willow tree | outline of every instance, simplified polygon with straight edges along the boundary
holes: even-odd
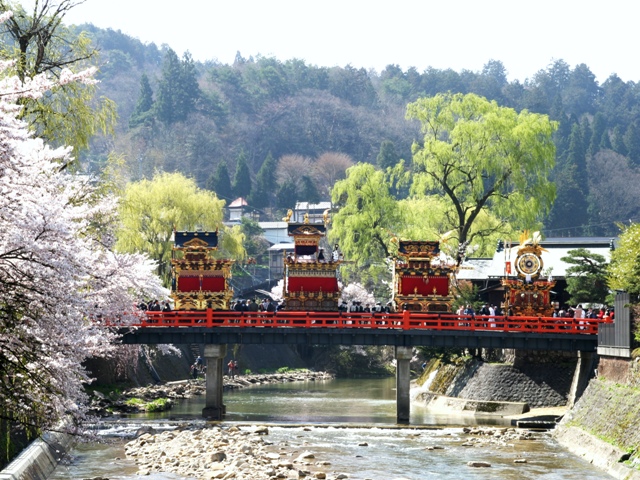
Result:
[[[345,258],[352,262],[355,268],[346,268],[343,274],[354,279],[356,274],[358,280],[368,284],[367,277],[375,280],[387,274],[388,269],[384,261],[395,254],[397,247],[392,242],[398,229],[402,223],[402,217],[397,200],[389,193],[392,183],[387,172],[376,170],[373,165],[360,163],[348,169],[346,178],[337,182],[332,189],[332,201],[337,211],[332,220],[332,227],[330,231],[330,241],[338,243]]]
[[[547,116],[503,107],[482,97],[472,94],[439,94],[433,97],[421,98],[407,106],[407,118],[420,121],[423,139],[413,145],[414,180],[413,194],[441,194],[450,202],[446,214],[449,228],[455,232],[455,238],[459,245],[457,262],[461,263],[474,236],[492,236],[501,224],[509,222],[516,228],[533,228],[549,210],[555,198],[555,185],[548,179],[555,163],[555,146],[551,138],[558,124],[549,120]],[[500,221],[498,225],[489,222],[487,229],[471,229],[485,209]]]
[[[117,234],[117,247],[119,251],[132,252],[144,252],[159,263],[158,272],[167,285],[169,280],[172,243],[171,238],[173,230],[191,230],[200,229],[210,231],[218,229],[221,235],[219,242],[219,254],[241,260],[245,254],[242,244],[244,238],[238,227],[228,228],[223,225],[223,214],[224,200],[220,200],[210,191],[199,189],[193,180],[178,173],[158,173],[152,180],[144,180],[127,185],[121,199],[119,208],[121,227]]]

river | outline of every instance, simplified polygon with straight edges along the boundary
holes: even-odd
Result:
[[[318,458],[331,462],[332,470],[348,474],[351,479],[387,480],[397,478],[415,480],[428,478],[449,479],[537,479],[552,480],[569,479],[592,480],[610,478],[603,472],[567,452],[546,433],[537,441],[514,441],[507,447],[495,444],[472,447],[463,446],[469,438],[459,427],[466,425],[509,425],[508,420],[492,417],[454,416],[430,412],[415,402],[411,406],[411,426],[399,429],[395,424],[395,379],[341,379],[318,382],[292,383],[252,387],[225,393],[224,400],[227,407],[226,424],[242,425],[251,423],[270,424],[268,441],[301,450],[312,450]],[[128,436],[143,425],[152,425],[155,429],[174,428],[180,422],[204,423],[199,417],[204,405],[203,397],[182,402],[169,412],[132,416],[126,419],[103,422],[99,433],[106,443],[79,444],[70,454],[70,461],[58,467],[50,479],[76,479],[102,477],[110,480],[138,478],[135,463],[125,458],[122,446]],[[184,479],[176,475],[155,473],[145,478],[156,480]],[[483,461],[491,463],[491,468],[469,468],[468,461]],[[514,463],[515,458],[525,458],[527,463]]]

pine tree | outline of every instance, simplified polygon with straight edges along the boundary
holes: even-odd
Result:
[[[181,113],[177,107],[179,100],[181,86],[180,84],[182,75],[180,62],[176,54],[172,49],[168,49],[164,57],[162,73],[162,78],[159,83],[156,104],[156,110],[157,118],[164,123],[169,124],[182,120]]]
[[[312,178],[307,175],[303,175],[301,178],[300,193],[300,198],[301,198],[312,204],[320,203],[320,196],[317,188]]]
[[[209,178],[207,182],[207,188],[215,193],[217,197],[224,200],[229,204],[233,199],[233,190],[232,190],[230,177],[226,163],[221,160],[216,170]]]
[[[248,202],[252,207],[259,208],[268,208],[272,203],[273,193],[277,187],[276,178],[277,162],[269,152],[266,158],[256,176],[255,190],[254,188],[249,197]]]
[[[182,59],[181,65],[179,97],[178,100],[179,117],[184,120],[188,114],[195,110],[198,101],[201,95],[201,92],[197,80],[197,70],[190,52],[185,52]]]
[[[251,192],[251,179],[249,170],[244,152],[241,152],[237,160],[236,170],[232,188],[233,194],[236,198],[241,197],[247,199]]]
[[[601,141],[603,137],[603,134],[607,133],[607,124],[606,120],[604,116],[600,111],[594,116],[592,128],[592,133],[589,146],[589,154],[594,155],[602,148]]]
[[[278,208],[285,209],[293,209],[296,204],[298,196],[296,184],[291,180],[287,180],[279,187],[276,195],[277,197],[277,204]]]
[[[628,127],[625,133],[623,140],[627,150],[627,154],[630,164],[636,166],[640,165],[640,126],[637,121],[633,121]]]
[[[384,140],[381,144],[379,152],[376,161],[380,169],[385,170],[390,167],[393,167],[398,162],[399,158],[395,150],[395,147],[393,142],[389,140]]]
[[[153,99],[153,92],[147,75],[143,73],[140,83],[140,93],[138,101],[134,110],[130,118],[129,125],[132,128],[152,120],[152,109],[154,104]]]

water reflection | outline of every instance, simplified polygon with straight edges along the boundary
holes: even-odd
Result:
[[[290,383],[261,385],[223,393],[227,411],[224,421],[237,422],[319,423],[360,424],[396,424],[396,400],[395,377],[380,379],[339,379],[299,383]],[[410,421],[411,425],[510,425],[510,421],[492,416],[481,417],[453,415],[431,412],[416,402],[412,402]],[[180,419],[200,416],[206,400],[202,396],[180,401],[171,411],[148,415],[134,415],[130,418]]]

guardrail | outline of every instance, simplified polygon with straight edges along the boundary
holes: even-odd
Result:
[[[295,311],[263,312],[250,312],[216,311],[210,309],[205,311],[139,312],[139,322],[125,323],[106,321],[107,325],[116,327],[129,326],[143,328],[166,327],[202,327],[206,328],[225,327],[286,328],[375,329],[484,331],[575,334],[597,335],[599,324],[613,322],[594,319],[579,319],[559,317],[491,316],[473,316],[443,313],[419,313],[406,311],[401,313],[310,312]]]

